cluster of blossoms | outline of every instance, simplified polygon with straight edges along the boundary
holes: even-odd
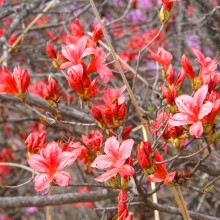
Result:
[[[166,164],[162,162],[165,160],[163,159],[162,155],[159,154],[158,151],[152,152],[152,148],[150,143],[146,141],[147,142],[142,141],[138,146],[136,152],[138,163],[143,170],[146,174],[150,174],[147,177],[147,181],[154,182],[163,182],[161,181],[167,182],[171,182],[174,178],[176,174],[176,172],[168,173],[166,168]]]
[[[63,39],[65,44],[62,48],[61,52],[57,51],[52,44],[48,42],[46,48],[47,54],[53,61],[54,66],[62,70],[67,70],[67,75],[65,75],[70,87],[76,92],[80,99],[84,101],[88,101],[95,97],[99,91],[98,76],[92,79],[91,74],[95,72],[99,74],[101,79],[103,83],[109,82],[109,79],[113,77],[112,72],[106,64],[104,64],[108,55],[104,51],[101,47],[97,46],[97,42],[102,38],[102,32],[100,27],[98,24],[94,29],[92,39],[89,38],[85,33],[79,21],[77,20],[74,22],[70,22],[70,28],[71,34],[69,34]]]
[[[92,114],[95,119],[99,122],[99,126],[104,129],[107,128],[113,128],[115,129],[119,127],[122,123],[124,118],[125,118],[127,109],[125,103],[125,98],[122,94],[126,88],[124,85],[122,88],[118,90],[110,87],[107,88],[105,92],[103,97],[104,105],[92,106]]]
[[[220,81],[220,76],[218,72],[216,72],[217,66],[217,60],[206,57],[196,48],[192,48],[200,68],[198,76],[196,76],[191,63],[187,57],[183,54],[181,63],[182,67],[174,82],[175,71],[171,63],[172,59],[172,54],[162,48],[159,48],[158,53],[152,54],[155,60],[161,64],[166,82],[166,84],[162,86],[162,93],[167,102],[170,113],[165,113],[169,119],[169,126],[180,127],[173,129],[179,134],[176,136],[181,136],[183,131],[180,126],[185,125],[186,130],[188,128],[191,135],[198,138],[204,133],[209,134],[213,142],[216,136],[216,132],[214,128],[214,124],[220,109],[220,94],[215,90]],[[185,95],[179,95],[179,88],[187,75],[191,81],[194,92],[193,96]]]
[[[98,153],[102,146],[103,138],[102,134],[98,131],[94,131],[87,137],[83,135],[82,136],[83,143],[77,142],[72,142],[68,143],[60,142],[46,142],[46,135],[45,131],[34,131],[26,139],[25,143],[27,150],[27,159],[29,164],[32,168],[38,172],[38,174],[35,178],[35,190],[40,191],[49,187],[51,183],[56,184],[61,186],[65,186],[69,185],[72,175],[68,172],[62,170],[64,167],[72,165],[76,159],[78,159],[83,162],[90,167],[91,162],[94,160],[94,154]],[[87,148],[84,146],[86,144]]]

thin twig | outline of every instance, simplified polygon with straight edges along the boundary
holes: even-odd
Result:
[[[56,0],[52,0],[43,10],[40,14],[38,14],[35,18],[25,29],[18,37],[16,40],[8,50],[8,53],[12,52],[12,51],[18,44],[22,39],[24,36],[31,28],[44,14],[57,4],[57,1]],[[0,63],[2,63],[2,61],[3,61],[5,57],[3,55],[0,59]]]
[[[96,123],[83,123],[70,121],[66,121],[60,120],[60,122],[62,122],[64,124],[76,125],[81,126],[96,126]]]
[[[0,188],[8,188],[9,189],[18,188],[27,184],[33,180],[31,177],[30,179],[21,184],[12,186],[6,185],[0,185]]]
[[[128,5],[127,3],[127,7],[122,16],[114,20],[107,23],[106,26],[109,26],[115,23],[120,21],[124,18],[125,18],[129,11],[131,7],[132,1],[133,0],[129,0]]]
[[[31,168],[21,164],[10,162],[0,162],[0,166],[8,166],[20,168],[28,171],[32,173],[33,173],[34,170]],[[37,173],[36,170],[35,172]]]

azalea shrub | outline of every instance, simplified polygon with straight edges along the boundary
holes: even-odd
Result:
[[[0,173],[1,219],[107,219],[120,220],[143,219],[176,219],[176,214],[182,215],[183,219],[216,219],[220,218],[218,201],[219,191],[219,152],[220,74],[218,70],[218,39],[212,36],[209,43],[204,40],[203,33],[209,36],[208,30],[212,25],[212,33],[217,33],[216,23],[219,24],[218,0],[196,3],[189,1],[167,0],[107,1],[101,2],[91,0],[83,5],[79,2],[59,1],[42,2],[38,1],[0,1],[3,12],[1,17],[0,34],[2,46],[0,61],[2,65],[0,72]],[[200,21],[201,28],[199,32],[192,33],[191,26]],[[59,208],[48,207],[59,204]],[[23,8],[23,3],[31,9]],[[23,16],[21,22],[18,16]],[[30,9],[36,13],[30,13]]]

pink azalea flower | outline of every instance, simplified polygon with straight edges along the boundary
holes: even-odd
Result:
[[[122,94],[126,89],[126,86],[124,86],[119,89],[111,88],[113,87],[108,87],[105,92],[104,95],[103,99],[106,105],[110,106],[115,103],[117,102],[119,105],[124,103],[126,99],[125,98]]]
[[[66,186],[69,185],[70,180],[72,177],[70,173],[65,171],[62,171],[63,168],[68,165],[72,165],[76,158],[74,154],[70,152],[62,152],[61,148],[59,146],[56,142],[51,142],[47,144],[47,146],[41,151],[40,155],[36,154],[31,155],[28,159],[28,162],[31,167],[35,170],[39,172],[39,173],[35,178],[34,183],[35,181],[35,190],[40,191],[49,187],[51,182],[53,182],[58,185],[62,186]]]
[[[114,177],[118,174],[123,177],[130,176],[134,175],[134,169],[130,165],[126,164],[126,160],[131,156],[131,153],[134,142],[132,139],[130,139],[123,141],[120,146],[120,144],[118,140],[114,136],[109,138],[108,138],[105,143],[104,149],[105,155],[101,155],[96,158],[91,165],[91,167],[107,170],[105,173],[95,179],[95,180],[100,182],[104,182]]]
[[[218,60],[216,59],[212,59],[209,57],[205,57],[201,52],[201,51],[195,48],[192,48],[192,50],[196,56],[197,59],[196,60],[199,64],[200,65],[200,69],[199,78],[203,80],[201,81],[205,84],[208,84],[211,79],[213,78],[219,82],[220,76],[220,74],[216,72],[215,72],[217,68],[217,64]]]
[[[95,53],[95,51],[94,49],[89,47],[87,49],[88,37],[86,36],[82,36],[79,41],[75,44],[71,44],[65,45],[62,47],[62,52],[63,56],[69,61],[63,63],[60,67],[60,69],[64,69],[77,65],[81,63],[83,58],[87,56]]]
[[[168,68],[168,67],[170,64],[173,58],[172,54],[164,49],[165,48],[160,47],[159,46],[158,51],[157,53],[151,53],[152,57],[159,63],[161,64],[163,68]]]
[[[94,72],[98,72],[100,76],[104,83],[110,82],[109,81],[109,79],[113,77],[112,71],[109,68],[106,64],[104,64],[105,61],[109,54],[105,54],[105,53],[102,48],[97,47],[96,52],[96,53],[93,58],[88,67],[87,72],[90,73]]]
[[[190,125],[190,129],[189,130],[190,134],[194,136],[199,137],[202,135],[203,131],[203,125],[202,121],[204,118],[206,116],[212,111],[213,107],[213,103],[209,101],[208,101],[204,103],[204,101],[208,93],[208,87],[207,85],[203,85],[194,95],[193,97],[186,95],[182,95],[176,98],[175,101],[176,104],[180,113],[177,113],[169,120],[169,124],[175,126],[186,125]]]

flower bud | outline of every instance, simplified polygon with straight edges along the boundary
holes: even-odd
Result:
[[[151,160],[152,152],[152,151],[150,143],[146,141],[147,142],[142,141],[141,142],[138,146],[136,152],[139,165],[144,169],[145,169],[149,168],[152,164],[152,158]]]

